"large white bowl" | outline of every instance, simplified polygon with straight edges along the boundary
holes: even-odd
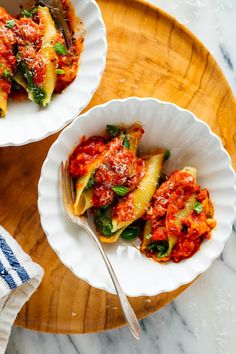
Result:
[[[138,120],[142,123],[145,131],[142,144],[143,150],[152,147],[165,147],[171,150],[171,156],[166,165],[167,172],[178,168],[182,168],[186,165],[195,166],[198,171],[198,182],[209,190],[215,206],[215,217],[218,225],[212,234],[212,238],[204,242],[199,250],[194,256],[179,263],[159,264],[145,257],[134,247],[133,243],[121,240],[115,245],[106,245],[106,250],[126,294],[130,296],[153,295],[174,290],[183,284],[189,283],[209,268],[215,258],[222,252],[224,244],[230,235],[233,221],[235,217],[235,208],[236,196],[235,177],[229,156],[224,149],[220,140],[209,128],[206,124],[196,118],[191,112],[182,109],[173,104],[152,99],[129,98],[122,100],[114,100],[99,106],[95,107],[79,117],[69,126],[65,128],[51,148],[43,165],[39,185],[39,198],[38,203],[42,226],[48,238],[50,244],[61,260],[73,273],[93,286],[114,293],[114,289],[107,271],[99,253],[87,234],[65,218],[60,197],[59,166],[61,161],[66,159],[79,140],[82,135],[91,136],[103,131],[106,124],[131,124]]]
[[[85,108],[91,99],[100,82],[105,67],[107,47],[105,27],[99,7],[94,0],[70,0],[73,6],[77,17],[81,19],[83,26],[84,46],[80,60],[80,64],[78,74],[75,80],[59,95],[55,95],[47,108],[41,109],[35,104],[27,100],[22,102],[10,101],[6,118],[0,119],[0,146],[21,145],[40,140],[61,129]]]

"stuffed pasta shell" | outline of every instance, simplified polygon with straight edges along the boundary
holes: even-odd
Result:
[[[153,196],[159,179],[163,161],[164,153],[161,154],[153,155],[145,161],[145,171],[144,176],[140,182],[135,189],[126,196],[121,199],[112,207],[111,218],[111,231],[110,235],[100,236],[100,241],[108,243],[112,243],[116,242],[119,237],[126,229],[129,226],[142,216],[145,212],[147,207]],[[99,226],[99,219],[97,223]]]
[[[143,133],[141,126],[137,124],[128,129],[124,129],[120,128],[115,131],[115,127],[109,126],[107,128],[108,139],[100,136],[96,136],[85,140],[80,143],[74,151],[70,158],[70,172],[75,181],[75,187],[76,197],[74,205],[74,211],[76,215],[82,215],[88,209],[92,207],[104,207],[109,205],[114,201],[117,196],[123,196],[135,188],[142,177],[144,173],[144,161],[136,156],[137,149]]]
[[[164,182],[156,191],[145,215],[146,222],[141,245],[141,251],[149,257],[159,262],[170,260],[178,262],[193,255],[199,248],[204,239],[210,238],[211,230],[215,227],[214,212],[213,206],[208,191],[202,188],[196,183],[197,173],[196,169],[192,167],[187,167],[180,171],[177,170],[172,173],[167,181]]]

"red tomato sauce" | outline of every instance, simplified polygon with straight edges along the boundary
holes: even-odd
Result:
[[[16,64],[16,58],[14,54],[15,37],[11,29],[7,29],[5,25],[6,25],[7,21],[11,20],[12,18],[4,9],[0,7],[0,86],[3,92],[8,94],[10,91],[10,77],[5,79],[4,72],[11,75],[14,70],[15,72]]]
[[[130,194],[126,196],[121,200],[119,202],[115,207],[113,207],[112,215],[113,217],[119,219],[117,220],[121,222],[124,221],[128,221],[134,218],[134,205],[133,198],[132,194]]]
[[[88,172],[90,164],[104,151],[106,146],[105,142],[103,138],[99,136],[95,136],[87,139],[84,137],[81,142],[74,150],[72,154],[69,159],[69,169],[70,173],[73,178],[77,178],[82,176],[86,174]]]
[[[0,73],[2,80],[8,83],[8,91],[1,81],[1,89],[9,94],[11,85],[10,86],[11,77],[15,74],[17,66],[17,59],[15,50],[17,47],[17,50],[22,59],[27,63],[29,69],[34,72],[33,78],[36,84],[41,85],[44,77],[45,67],[44,59],[38,52],[42,43],[42,33],[39,25],[29,18],[23,18],[17,19],[9,15],[6,10],[1,7],[0,8]],[[7,21],[13,21],[13,26],[10,28],[7,27]],[[8,78],[4,78],[4,72],[9,72]]]
[[[92,197],[94,206],[99,207],[110,204],[114,199],[116,195],[115,191],[111,188],[121,186],[127,187],[130,190],[134,189],[144,175],[145,169],[145,164],[143,160],[137,157],[135,153],[122,145],[122,139],[118,137],[107,143],[102,136],[96,136],[84,140],[76,147],[69,159],[69,167],[70,173],[73,178],[77,178],[87,174],[92,164],[97,158],[101,158],[101,163],[95,171],[93,175],[94,186],[92,188]]]
[[[79,65],[79,58],[82,51],[83,45],[83,38],[81,38],[77,40],[73,39],[73,43],[72,48],[66,55],[62,55],[58,56],[57,69],[61,69],[65,72],[62,74],[57,75],[56,87],[55,88],[55,93],[59,94],[72,82],[73,82],[76,77]],[[58,40],[58,42],[64,43],[64,40],[61,36]]]
[[[124,147],[120,146],[119,150],[111,150],[104,161],[95,172],[94,175],[95,185],[93,189],[93,201],[94,205],[98,207],[110,204],[114,199],[116,194],[111,188],[117,186],[122,186],[126,187],[130,190],[134,189],[138,184],[144,174],[144,161],[141,159],[136,157],[135,153]]]
[[[215,222],[213,218],[214,213],[212,204],[210,200],[209,193],[206,189],[202,189],[196,184],[192,175],[186,172],[176,170],[171,175],[168,181],[164,182],[157,190],[154,196],[145,218],[150,221],[152,228],[152,235],[149,242],[162,241],[167,241],[169,236],[173,236],[177,237],[177,241],[169,257],[162,258],[165,261],[169,259],[178,262],[185,258],[191,257],[199,248],[203,240],[210,237],[211,230],[215,227]],[[177,213],[184,209],[187,200],[193,196],[195,197],[196,201],[202,203],[202,210],[198,213],[195,209],[190,210],[187,216],[183,217],[180,222],[176,222],[176,217]],[[149,257],[152,257],[153,253],[147,250],[146,252]]]

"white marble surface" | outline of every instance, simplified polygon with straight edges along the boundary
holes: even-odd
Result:
[[[205,274],[171,304],[160,311],[141,322],[142,328],[142,338],[139,342],[132,338],[127,328],[93,335],[52,335],[38,333],[18,328],[13,329],[6,354],[55,354],[59,353],[74,354],[130,354],[134,353],[165,354],[236,354],[236,233],[233,233],[224,250],[222,255]],[[195,33],[214,55],[225,74],[236,95],[236,0],[152,0],[150,2],[156,4],[173,15]]]

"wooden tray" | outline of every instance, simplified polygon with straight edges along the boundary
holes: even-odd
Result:
[[[214,132],[221,137],[236,166],[236,104],[230,88],[217,64],[210,54],[192,34],[172,18],[161,11],[142,2],[122,0],[98,0],[107,28],[107,35],[109,47],[106,70],[99,88],[88,108],[112,99],[130,96],[152,96],[175,103],[192,111],[210,125]],[[78,279],[66,268],[61,263],[49,246],[40,224],[37,206],[37,187],[41,166],[50,146],[58,135],[54,135],[40,142],[21,147],[0,149],[0,173],[1,177],[0,192],[0,222],[16,239],[35,261],[41,264],[45,270],[45,276],[38,290],[23,308],[16,321],[17,325],[41,331],[61,333],[89,333],[114,328],[124,325],[124,320],[116,297],[91,287],[86,283]],[[132,298],[131,302],[138,317],[142,318],[159,309],[172,300],[187,287],[184,286],[175,291],[148,298],[144,297]]]

